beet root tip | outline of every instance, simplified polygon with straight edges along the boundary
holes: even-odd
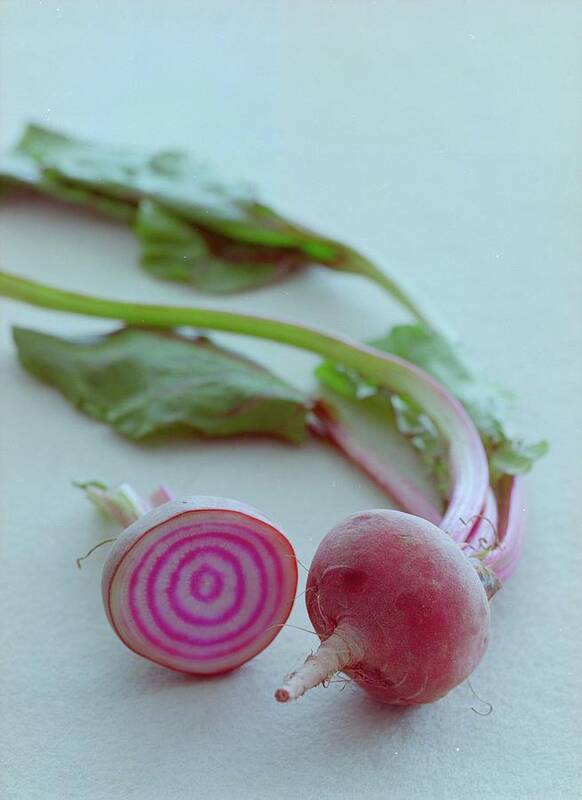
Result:
[[[302,667],[286,676],[284,684],[274,692],[275,699],[279,702],[286,702],[297,699],[310,689],[329,680],[346,666],[354,661],[358,661],[361,655],[355,657],[354,646],[350,646],[348,638],[337,630],[322,643],[315,654],[308,657]]]

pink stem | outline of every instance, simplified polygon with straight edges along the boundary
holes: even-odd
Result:
[[[442,514],[413,483],[401,477],[392,467],[373,456],[351,436],[349,432],[335,417],[329,407],[319,400],[312,409],[315,418],[308,423],[313,434],[329,440],[345,456],[354,463],[399,505],[404,511],[424,518],[436,524],[440,521]]]
[[[171,491],[165,484],[161,484],[161,485],[157,487],[155,491],[151,493],[150,497],[151,503],[153,507],[157,507],[176,498]]]
[[[499,543],[486,558],[484,563],[494,571],[502,582],[511,576],[516,567],[522,552],[525,526],[525,504],[524,481],[521,476],[505,476],[501,481],[499,493],[499,518],[498,539]]]
[[[500,581],[504,581],[513,573],[522,552],[524,528],[524,503],[523,478],[507,476],[501,480],[498,498],[492,488],[488,488],[481,514],[471,520],[467,520],[466,535],[456,540],[470,543],[477,550],[492,549],[482,562],[493,571]],[[365,448],[357,443],[346,428],[338,421],[329,407],[321,401],[317,401],[312,409],[314,417],[308,422],[312,433],[326,439],[339,449],[350,461],[354,463],[384,491],[391,496],[403,510],[422,517],[438,525],[444,523],[449,514],[444,517],[414,484],[403,478],[392,468],[367,452]]]
[[[472,546],[466,549],[469,557],[476,552],[492,549],[483,559],[483,564],[491,570],[502,583],[508,579],[516,567],[522,552],[525,523],[525,508],[523,478],[506,475],[501,480],[497,498],[490,488],[484,509],[469,534],[466,541]]]

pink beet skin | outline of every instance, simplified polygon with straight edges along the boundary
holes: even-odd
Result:
[[[418,517],[392,510],[374,510],[355,514],[332,529],[319,546],[309,572],[306,599],[309,616],[322,642],[335,632],[342,637],[352,655],[341,669],[376,699],[388,703],[404,705],[426,703],[439,699],[469,676],[481,659],[487,646],[490,621],[489,603],[475,569],[456,543],[435,525]]]

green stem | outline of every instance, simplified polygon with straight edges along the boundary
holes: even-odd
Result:
[[[430,329],[436,330],[436,326],[429,316],[398,283],[380,269],[371,261],[352,249],[346,248],[348,256],[345,266],[341,265],[340,269],[364,276],[374,282],[387,292],[419,322]]]
[[[198,327],[246,335],[298,347],[353,368],[366,378],[411,399],[425,409],[449,444],[449,457],[453,487],[442,527],[460,542],[468,532],[461,519],[480,513],[488,485],[488,471],[485,453],[477,431],[464,409],[441,385],[421,370],[400,359],[317,328],[262,316],[240,314],[205,308],[138,304],[117,301],[68,292],[5,273],[0,273],[0,295],[49,309],[123,321],[128,324],[168,328],[181,326]]]
[[[121,484],[115,488],[111,489],[96,481],[91,481],[84,483],[77,483],[78,487],[84,490],[89,500],[105,514],[115,521],[124,529],[141,517],[150,509],[151,505],[140,496],[132,487],[125,483]]]
[[[372,261],[353,248],[335,241],[322,238],[317,232],[306,226],[280,218],[285,223],[303,239],[299,244],[299,248],[317,263],[345,272],[362,276],[374,282],[384,290],[414,317],[419,322],[428,328],[436,331],[437,327],[428,314],[401,285],[384,272]]]

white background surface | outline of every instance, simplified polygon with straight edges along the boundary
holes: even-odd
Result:
[[[288,628],[263,654],[235,674],[202,683],[159,669],[126,651],[111,633],[101,609],[99,583],[103,550],[78,573],[73,559],[111,530],[70,486],[71,478],[131,479],[142,491],[163,479],[181,494],[208,493],[239,497],[260,507],[283,526],[306,563],[327,529],[347,514],[386,500],[332,452],[314,443],[300,449],[264,441],[134,445],[75,412],[53,391],[36,383],[16,366],[8,325],[18,323],[58,332],[103,330],[104,324],[1,303],[1,672],[0,756],[6,800],[101,800],[295,798],[510,798],[522,800],[581,797],[580,650],[580,412],[581,379],[579,166],[581,58],[576,46],[582,15],[578,2],[165,2],[4,2],[1,7],[1,146],[8,147],[28,119],[60,127],[80,135],[145,146],[186,146],[232,177],[250,178],[279,209],[359,246],[416,289],[464,339],[477,359],[520,397],[519,428],[549,438],[553,450],[528,479],[530,516],[526,554],[516,575],[494,601],[492,644],[472,683],[495,708],[490,717],[477,716],[467,685],[433,706],[408,711],[379,707],[353,688],[318,690],[294,706],[277,706],[271,696],[277,681],[313,644],[311,635]],[[1,206],[2,263],[6,269],[74,289],[131,299],[187,303],[186,289],[155,282],[136,267],[136,244],[125,228],[42,201],[18,201]],[[287,315],[342,330],[358,338],[376,335],[403,316],[379,291],[357,279],[313,269],[286,285],[212,304]],[[311,387],[312,357],[284,348],[239,339],[237,347],[260,357],[301,386]],[[291,621],[307,625],[301,600]]]

